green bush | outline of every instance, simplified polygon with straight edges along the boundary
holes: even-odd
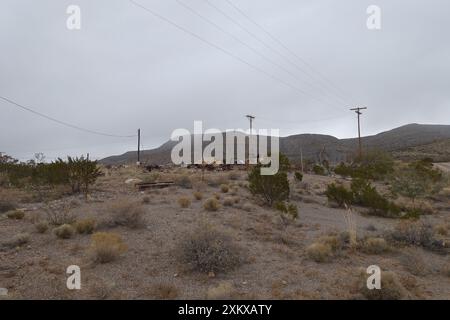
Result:
[[[256,165],[249,174],[248,178],[249,182],[249,189],[252,194],[259,196],[270,206],[279,201],[283,201],[288,199],[290,190],[289,187],[289,183],[286,172],[280,171],[274,175],[261,175],[261,167]]]
[[[345,207],[345,205],[351,205],[354,201],[354,197],[352,191],[347,190],[344,186],[331,183],[331,184],[327,186],[327,189],[325,193],[325,194],[330,202],[331,201],[335,202],[341,207]]]
[[[313,172],[317,175],[325,175],[325,168],[322,166],[318,164],[315,164],[313,167]]]
[[[300,182],[303,180],[303,175],[302,173],[297,171],[294,175],[295,175],[295,179]]]
[[[347,165],[345,163],[341,163],[334,168],[334,172],[339,175],[346,177],[349,176],[353,178],[370,179],[375,180],[379,180],[383,179],[394,171],[394,162],[391,156],[387,153],[379,151],[370,151],[363,154],[362,157],[357,157],[351,164]]]

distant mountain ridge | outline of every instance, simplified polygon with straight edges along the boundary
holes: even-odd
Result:
[[[299,160],[302,154],[304,159],[308,159],[314,161],[319,161],[325,159],[333,163],[344,161],[357,150],[358,142],[358,138],[344,139],[339,139],[330,135],[312,134],[299,134],[285,137],[280,137],[280,151],[285,154],[292,160]],[[450,125],[439,125],[409,124],[371,136],[362,137],[362,144],[365,149],[377,149],[395,153],[413,148],[417,153],[421,146],[432,144],[445,140],[450,139]],[[171,151],[176,142],[169,140],[156,149],[141,151],[141,162],[151,164],[164,164],[171,163]],[[100,163],[114,165],[132,163],[136,161],[136,151],[131,151],[123,154],[109,157],[100,160]],[[444,143],[443,146],[449,146]]]

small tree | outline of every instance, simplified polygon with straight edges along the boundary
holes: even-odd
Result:
[[[287,175],[287,171],[290,167],[289,160],[284,155],[280,154],[280,164],[279,171],[273,175],[261,175],[261,165],[258,165],[253,168],[249,174],[248,178],[249,182],[249,188],[252,194],[260,196],[269,206],[273,206],[277,202],[288,200],[290,189]]]
[[[415,208],[415,201],[417,198],[422,197],[432,191],[433,185],[433,181],[428,177],[418,172],[414,169],[410,168],[405,168],[407,169],[402,170],[393,178],[392,183],[392,191],[397,194],[407,197],[411,199],[413,204],[413,208]]]
[[[91,161],[82,157],[78,158],[74,158],[68,157],[69,175],[69,179],[72,186],[72,192],[79,192],[83,189],[86,199],[89,192],[89,186],[94,183],[101,174],[100,170],[97,166],[97,161]]]

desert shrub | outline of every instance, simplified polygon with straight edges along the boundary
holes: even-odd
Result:
[[[197,200],[201,200],[203,198],[203,194],[201,192],[197,191],[193,193],[194,198]]]
[[[221,199],[221,195],[218,193],[214,193],[213,196],[215,199],[220,200]]]
[[[290,189],[289,188],[289,183],[286,172],[280,171],[274,175],[261,175],[261,166],[255,166],[251,171],[248,176],[249,184],[249,189],[252,194],[260,197],[270,206],[277,202],[287,200],[289,196]]]
[[[115,260],[122,254],[127,250],[127,248],[122,239],[120,235],[114,233],[99,232],[92,234],[92,241],[90,249],[95,262],[104,263],[110,262]]]
[[[367,289],[367,273],[362,272],[358,278],[357,286],[358,290],[366,299],[371,300],[399,300],[408,297],[409,293],[402,284],[395,273],[387,271],[381,271],[381,289]]]
[[[59,238],[63,239],[67,239],[72,238],[75,233],[75,230],[71,225],[67,224],[63,224],[53,230],[54,234]]]
[[[225,184],[222,184],[220,187],[221,191],[224,193],[228,193],[229,189],[229,186]]]
[[[436,233],[442,236],[447,236],[449,234],[448,230],[450,229],[450,225],[446,224],[442,223],[444,224],[439,224],[435,226],[435,229]]]
[[[444,250],[445,246],[444,242],[436,239],[434,233],[433,227],[431,225],[424,223],[420,221],[402,221],[396,225],[393,231],[389,235],[392,240],[397,243],[405,245],[419,246],[433,251],[439,251]]]
[[[192,188],[192,181],[188,175],[180,175],[175,178],[175,184],[183,188],[189,189]]]
[[[144,196],[142,199],[142,203],[145,204],[150,204],[151,200],[152,199],[148,196]]]
[[[417,198],[424,197],[427,195],[430,195],[440,190],[435,190],[435,184],[432,177],[417,171],[413,168],[409,167],[399,171],[392,177],[391,182],[391,189],[394,194],[399,194],[406,197],[412,199],[413,209],[415,209],[415,202]]]
[[[317,175],[325,175],[326,171],[324,167],[318,164],[315,164],[313,167],[313,172]]]
[[[206,200],[203,206],[205,210],[210,211],[215,211],[219,210],[220,206],[220,205],[219,201],[215,198],[210,198]]]
[[[44,233],[48,230],[49,226],[49,225],[47,221],[40,221],[36,223],[35,223],[34,227],[38,233]]]
[[[253,206],[249,203],[245,203],[242,207],[243,210],[247,212],[249,212],[253,211]]]
[[[417,249],[413,250],[413,248],[409,248],[402,251],[402,254],[399,260],[405,269],[412,274],[416,276],[422,276],[428,273],[428,266],[423,256]]]
[[[217,286],[209,287],[206,294],[206,298],[210,300],[225,300],[232,299],[235,297],[236,291],[232,283],[227,281],[221,281]]]
[[[90,186],[94,184],[98,177],[100,177],[102,174],[100,170],[97,165],[97,162],[86,159],[83,156],[79,158],[75,157],[76,158],[68,157],[67,163],[69,175],[69,180],[72,187],[73,192],[83,191],[83,192],[87,198]]]
[[[8,248],[12,248],[21,246],[30,242],[30,235],[27,233],[21,233],[17,234],[11,239],[3,243],[3,247],[4,246]]]
[[[10,211],[12,211],[16,209],[16,207],[14,203],[10,201],[1,199],[0,202],[0,214]]]
[[[381,238],[368,237],[363,243],[361,249],[362,251],[368,254],[380,254],[389,251],[390,248],[385,239]]]
[[[186,266],[192,270],[208,273],[211,272],[225,272],[238,266],[241,262],[240,250],[235,244],[230,237],[217,230],[209,225],[201,225],[193,232],[186,235],[178,245],[177,251],[181,262],[186,264]]]
[[[189,198],[185,197],[180,197],[178,200],[178,204],[179,204],[181,208],[188,208],[191,204],[191,200]]]
[[[229,206],[227,207],[234,206],[232,205],[236,202],[234,202],[234,198],[230,197],[226,197],[223,202],[224,207],[225,206]]]
[[[92,234],[96,227],[96,220],[92,218],[87,218],[78,221],[75,223],[75,227],[76,231],[80,234]]]
[[[178,288],[174,285],[170,283],[163,282],[159,282],[152,287],[151,293],[154,298],[160,300],[168,300],[166,299],[172,300],[177,298],[179,294],[179,292]]]
[[[341,207],[345,207],[345,205],[350,205],[354,202],[353,193],[349,190],[347,190],[344,186],[340,185],[336,185],[335,183],[332,183],[327,186],[327,190],[325,191],[325,195],[326,195],[329,201],[331,201],[335,202]]]
[[[58,226],[66,224],[71,224],[75,222],[76,218],[74,214],[72,214],[68,208],[64,208],[60,210],[55,208],[47,207],[46,209],[46,213],[47,221],[52,225]]]
[[[308,257],[314,261],[319,263],[323,262],[327,262],[331,260],[333,253],[332,247],[328,244],[317,242],[312,244],[307,248],[306,252]]]
[[[370,179],[375,180],[379,180],[383,179],[394,171],[394,162],[392,157],[389,153],[378,150],[373,150],[366,152],[360,157],[358,156],[352,164],[351,167],[352,171],[350,175],[354,178]]]
[[[372,215],[385,217],[392,218],[399,217],[401,213],[399,208],[393,203],[380,194],[378,192],[375,187],[372,186],[370,182],[364,179],[355,178],[352,182],[351,187],[354,199],[354,203],[371,209],[369,213]]]
[[[303,179],[303,175],[302,173],[297,171],[297,173],[296,171],[294,175],[296,180],[296,181],[301,182]]]
[[[17,210],[13,210],[15,211],[10,211],[6,213],[6,216],[10,219],[20,220],[24,218],[25,215],[23,211]]]
[[[145,211],[143,207],[139,204],[129,200],[115,201],[109,208],[112,214],[112,223],[116,225],[123,226],[134,229],[139,228],[145,226],[145,218],[144,220]]]

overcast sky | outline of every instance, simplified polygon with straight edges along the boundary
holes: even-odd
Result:
[[[449,0],[257,0],[229,0],[274,37],[272,38],[233,8],[227,0],[207,0],[223,12],[226,16],[203,0],[179,0],[219,27],[213,26],[174,0],[134,0],[194,34],[189,34],[158,18],[127,0],[2,0],[0,11],[0,95],[48,116],[91,130],[120,135],[132,135],[141,127],[143,148],[152,148],[168,140],[174,128],[193,129],[193,120],[203,120],[206,128],[230,129],[249,127],[245,114],[255,114],[255,128],[279,128],[282,135],[301,133],[319,133],[352,138],[356,133],[356,115],[347,109],[351,105],[368,106],[363,116],[363,134],[368,135],[409,123],[450,124],[450,55],[449,26],[450,4]],[[96,158],[136,149],[135,139],[99,136],[75,130],[47,120],[0,100],[0,150],[21,159],[31,158],[35,152],[44,152],[50,161],[53,157],[89,153]],[[69,30],[66,26],[68,5],[78,5],[81,9],[81,30]],[[378,5],[381,9],[381,30],[369,30],[366,25],[368,5]]]

